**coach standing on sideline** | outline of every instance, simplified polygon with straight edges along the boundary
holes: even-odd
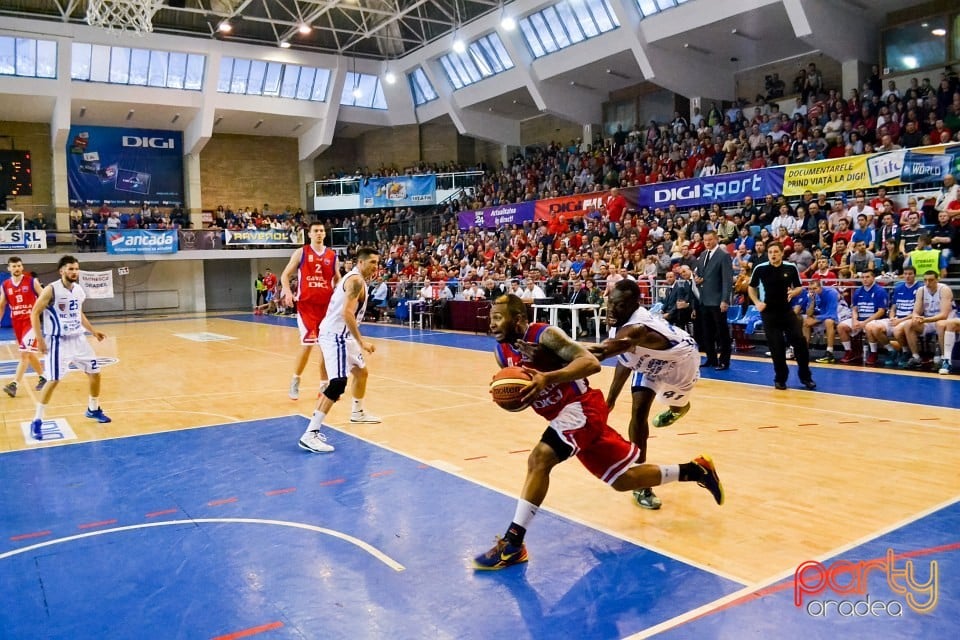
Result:
[[[718,372],[729,369],[731,353],[731,340],[726,315],[733,285],[732,260],[726,250],[718,245],[718,238],[715,231],[708,231],[703,237],[705,248],[697,262],[697,273],[699,277],[700,311],[704,342],[702,347],[706,354],[706,361],[703,366],[713,366]]]
[[[772,242],[767,249],[768,262],[761,263],[754,268],[749,286],[749,295],[761,315],[765,334],[774,364],[776,389],[784,391],[789,373],[786,357],[786,340],[794,349],[800,379],[805,388],[812,390],[816,388],[809,366],[809,350],[803,335],[799,318],[791,308],[790,301],[802,292],[802,282],[795,264],[783,262],[783,248],[778,242]],[[761,300],[759,288],[762,284],[764,294]]]

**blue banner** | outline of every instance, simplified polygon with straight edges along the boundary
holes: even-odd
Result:
[[[178,237],[177,230],[146,230],[134,229],[132,230],[107,230],[106,235],[106,246],[108,254],[169,254],[176,253],[178,249]]]
[[[521,224],[534,220],[536,204],[532,201],[514,204],[509,204],[472,211],[463,211],[458,213],[458,225],[461,230],[465,230],[471,227],[475,227],[488,229],[495,228],[505,225]]]
[[[782,166],[758,170],[738,172],[685,180],[664,182],[653,185],[646,185],[639,187],[637,206],[650,208],[659,207],[664,208],[673,202],[679,208],[742,201],[745,196],[752,196],[755,201],[760,201],[768,194],[778,195],[783,191],[784,173]]]
[[[960,151],[960,145],[950,150],[945,154],[917,153],[909,150],[905,152],[900,174],[900,181],[904,183],[925,182],[940,182],[946,174],[951,174],[960,169],[960,154],[953,152]]]
[[[72,126],[67,143],[67,174],[70,204],[75,205],[106,203],[121,206],[138,206],[142,203],[164,206],[183,205],[183,151],[182,132],[174,131],[86,126]]]
[[[425,206],[436,204],[436,175],[418,175],[387,178],[370,178],[361,182],[360,193],[360,207],[365,208]]]

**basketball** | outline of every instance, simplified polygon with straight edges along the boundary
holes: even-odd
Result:
[[[523,410],[528,406],[519,400],[531,382],[531,377],[521,367],[505,367],[495,374],[490,384],[490,392],[495,403],[504,409],[515,412]]]

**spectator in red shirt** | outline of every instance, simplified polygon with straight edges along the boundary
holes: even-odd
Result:
[[[626,199],[619,193],[619,189],[615,187],[610,189],[609,195],[605,204],[605,209],[609,218],[611,230],[613,230],[615,223],[620,222],[628,204]]]

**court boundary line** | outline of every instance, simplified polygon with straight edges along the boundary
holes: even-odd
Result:
[[[637,633],[623,638],[623,640],[641,640],[666,631],[672,630],[693,621],[729,607],[727,606],[786,579],[796,572],[796,566],[782,571],[743,589],[723,597]],[[824,561],[871,542],[902,528],[910,525],[951,506],[960,502],[960,496],[956,496],[878,530],[812,558],[807,558],[801,562],[808,560]]]

